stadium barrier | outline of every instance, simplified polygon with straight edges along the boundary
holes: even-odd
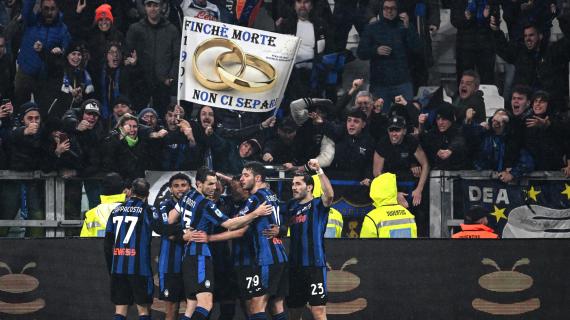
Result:
[[[545,182],[561,184],[565,186],[568,179],[560,172],[535,172],[513,184],[504,184],[497,182],[496,173],[491,171],[446,171],[432,170],[430,174],[429,193],[430,238],[449,238],[456,227],[462,222],[465,206],[477,204],[488,207],[492,213],[497,200],[501,200],[500,195],[509,197],[509,204],[504,218],[498,226],[501,230],[505,227],[511,209],[528,204],[528,198],[510,195],[514,187],[519,192],[528,192],[529,185],[534,187],[540,182],[543,188]],[[0,220],[0,227],[46,227],[46,237],[64,237],[64,228],[80,228],[82,220],[66,220],[64,213],[66,180],[55,173],[0,171],[0,180],[40,180],[45,182],[45,210],[46,220]],[[373,208],[368,197],[368,187],[360,186],[358,181],[331,179],[335,190],[335,209],[342,213],[345,221],[343,232],[344,237],[358,237],[362,220],[365,214]],[[278,167],[271,167],[272,173],[268,179],[283,201],[290,198],[290,178]],[[566,209],[570,208],[570,191],[567,199],[559,199],[543,198],[547,208]],[[154,181],[160,181],[154,196],[151,188],[152,204],[158,193],[165,189],[164,180],[171,173],[159,172],[148,172],[147,177],[155,175],[162,176],[162,180],[158,177],[153,177]],[[472,189],[476,189],[476,197],[464,195]],[[477,185],[464,186],[465,182],[473,182]],[[564,196],[563,192],[556,191],[552,194]],[[533,203],[538,204],[540,200]]]
[[[566,270],[570,262],[570,248],[566,240],[554,239],[514,240],[460,240],[438,239],[415,240],[351,239],[326,239],[327,259],[329,267],[327,278],[329,301],[327,308],[328,318],[332,320],[352,319],[568,319],[570,308],[570,275]],[[7,320],[80,319],[89,320],[111,319],[114,310],[109,297],[109,277],[104,260],[102,239],[0,239],[0,319]],[[153,319],[163,318],[163,305],[155,299],[153,306]],[[154,239],[152,248],[153,270],[157,271],[156,264],[160,241]],[[136,312],[133,307],[129,313],[133,318]],[[243,319],[239,310],[235,319]]]

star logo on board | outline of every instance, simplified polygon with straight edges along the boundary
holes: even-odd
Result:
[[[500,209],[496,206],[494,206],[494,212],[493,212],[489,214],[495,217],[497,222],[501,221],[500,220],[500,219],[504,219],[507,220],[507,218],[504,212],[505,212],[506,208]]]
[[[537,197],[541,192],[542,191],[535,190],[534,186],[531,186],[530,190],[527,191],[528,196],[533,200],[536,202],[537,202]]]
[[[560,193],[567,196],[567,200],[570,200],[570,186],[569,184],[565,184],[565,190]]]

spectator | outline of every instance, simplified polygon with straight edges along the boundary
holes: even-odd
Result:
[[[476,70],[481,76],[482,83],[487,84],[494,84],[495,49],[493,43],[492,36],[488,21],[490,14],[489,6],[486,5],[487,1],[475,0],[455,0],[451,8],[451,23],[457,29],[456,44],[456,70],[458,84],[466,70]]]
[[[228,139],[224,139],[214,132],[212,132],[206,140],[207,145],[212,149],[213,158],[219,161],[212,164],[217,171],[232,175],[239,175],[244,166],[247,162],[260,160],[261,156],[260,152],[262,149],[260,142],[256,139],[248,139],[238,144]]]
[[[30,100],[31,94],[37,95],[42,84],[46,79],[46,66],[45,62],[48,55],[61,55],[66,50],[70,40],[70,35],[65,24],[62,22],[58,7],[55,0],[40,0],[41,12],[34,16],[33,9],[36,0],[23,0],[22,16],[24,24],[24,32],[17,60],[19,67],[15,77],[15,84],[14,101],[17,106],[21,105]],[[40,106],[43,110],[47,106]]]
[[[134,106],[142,106],[145,104],[144,97],[141,97],[141,91],[145,89],[143,68],[139,62],[136,51],[134,51],[127,57],[123,59],[122,47],[119,43],[111,42],[106,45],[104,52],[105,58],[103,64],[96,64],[99,66],[96,70],[94,83],[96,87],[96,91],[102,102],[101,114],[103,119],[108,119],[111,115],[112,107],[118,104],[120,100],[131,99],[127,97],[134,97]]]
[[[46,161],[47,156],[46,147],[47,141],[41,119],[40,108],[33,102],[27,102],[20,107],[20,121],[15,129],[11,132],[9,153],[10,159],[10,169],[18,171],[32,171],[41,169],[47,171],[52,169],[49,161]],[[3,182],[3,197],[1,202],[3,207],[1,209],[2,215],[2,219],[14,219],[19,208],[21,219],[41,220],[45,219],[45,211],[42,204],[43,184],[41,180],[12,180]],[[27,236],[43,236],[45,233],[43,228],[29,228],[25,231]],[[4,234],[8,231],[4,229]]]
[[[479,74],[471,69],[463,72],[459,86],[458,94],[454,99],[453,105],[455,106],[455,115],[456,121],[460,124],[464,123],[465,114],[468,109],[473,109],[475,112],[474,121],[478,123],[486,121],[486,115],[485,104],[483,98],[483,92],[479,90],[480,80]]]
[[[160,8],[161,0],[144,0],[145,5],[146,17],[142,19],[138,22],[130,26],[127,36],[127,46],[131,51],[135,50],[142,66],[144,70],[145,84],[145,89],[138,92],[143,98],[145,105],[152,97],[152,105],[159,114],[163,114],[167,106],[170,102],[170,98],[176,87],[178,75],[178,65],[180,46],[180,33],[172,24],[161,15]]]
[[[10,136],[10,132],[13,127],[13,107],[10,101],[3,103],[0,107],[0,170],[8,170],[9,158],[8,145]]]
[[[84,69],[84,55],[85,47],[83,42],[72,42],[65,56],[53,56],[48,59],[49,71],[49,82],[44,85],[45,89],[41,97],[44,105],[49,107],[49,109],[43,109],[44,113],[50,117],[60,119],[67,109],[80,107],[83,101],[92,97],[94,93],[94,87],[92,79],[88,71]]]
[[[407,194],[411,194],[411,201],[414,207],[419,206],[422,202],[422,194],[429,175],[430,167],[426,155],[417,140],[407,134],[406,126],[406,122],[404,118],[397,116],[389,119],[388,132],[388,136],[379,140],[376,146],[373,158],[373,174],[375,178],[382,173],[389,172],[396,174],[399,181],[399,191]],[[417,223],[421,225],[420,232],[423,235],[427,227],[424,223],[426,217],[422,217]]]
[[[556,170],[556,172],[567,165],[563,162],[563,157],[565,152],[564,147],[568,137],[564,136],[565,128],[568,124],[559,119],[555,113],[550,108],[550,96],[547,92],[541,91],[536,91],[532,98],[532,111],[525,121],[526,128],[524,130],[524,145],[529,151],[535,161],[535,170]]]
[[[219,21],[226,22],[230,22],[227,20],[222,20],[222,16],[220,8],[215,4],[209,1],[203,0],[182,0],[180,7],[182,12],[185,17],[196,18],[207,20]]]
[[[520,140],[522,140],[524,129],[526,125],[525,122],[527,117],[532,110],[529,106],[530,106],[530,100],[532,92],[530,87],[522,85],[518,85],[513,88],[512,96],[511,94],[510,108],[512,113],[511,122],[511,128],[513,136]]]
[[[120,118],[127,113],[132,114],[134,113],[130,100],[127,96],[121,95],[115,99],[115,103],[112,110],[112,114],[109,117],[104,124],[105,128],[105,132],[109,132],[113,130],[116,126]],[[103,110],[103,104],[101,108]]]
[[[411,56],[409,61],[411,74],[414,86],[414,93],[421,86],[427,85],[429,75],[428,68],[434,65],[433,59],[431,41],[431,36],[439,29],[440,23],[440,5],[438,0],[400,0],[399,5],[400,13],[406,13],[411,19],[411,23],[423,45],[423,51],[418,54]],[[381,10],[383,1],[376,0],[372,0],[368,3],[367,14],[367,21],[374,21]]]
[[[480,144],[475,158],[474,167],[477,170],[492,170],[498,173],[499,180],[505,183],[510,183],[514,178],[518,179],[524,174],[530,173],[534,168],[533,160],[529,153],[525,149],[521,149],[521,140],[514,136],[511,127],[511,118],[508,112],[503,109],[499,109],[493,115],[485,127],[478,124],[464,126],[464,132],[467,139],[476,141]],[[473,113],[469,112],[466,121],[470,122]]]
[[[453,234],[452,239],[477,239],[482,238],[499,239],[498,235],[496,234],[494,230],[488,227],[490,214],[487,211],[487,210],[479,206],[474,206],[469,209],[464,218],[464,223],[460,225],[461,231],[457,233]]]
[[[366,25],[368,24],[367,9],[366,4],[371,2],[364,0],[334,0],[334,9],[332,15],[332,22],[331,27],[334,27],[334,46],[333,50],[336,52],[341,52],[346,50],[347,44],[347,38],[353,25],[358,33],[358,34],[362,34]]]
[[[333,106],[332,101],[327,99],[305,98],[291,102],[291,114],[292,118],[299,127],[296,134],[301,138],[299,141],[299,147],[302,153],[298,161],[303,164],[308,162],[311,159],[317,159],[321,167],[325,168],[329,166],[334,158],[334,142],[324,134],[325,130],[324,123]],[[303,166],[299,167],[286,165],[285,168],[292,171],[304,170]]]
[[[130,181],[136,178],[144,177],[145,171],[151,167],[152,151],[149,146],[149,142],[147,137],[139,133],[139,126],[138,119],[130,114],[125,114],[120,118],[116,128],[105,140],[105,149],[103,165],[106,170],[119,173],[125,180]]]
[[[463,170],[468,168],[466,155],[467,149],[465,140],[461,128],[455,122],[455,118],[454,107],[447,103],[440,106],[436,112],[436,126],[426,133],[420,135],[421,144],[424,148],[432,168],[439,170]]]
[[[69,152],[54,151],[59,161],[59,169],[68,169],[67,177],[78,176],[76,177],[87,178],[83,181],[90,209],[99,204],[99,198],[100,188],[99,184],[96,180],[90,179],[98,176],[102,166],[102,150],[100,147],[107,133],[100,119],[100,102],[94,99],[90,99],[83,102],[80,108],[75,108],[70,110],[65,113],[62,119],[62,128],[65,136],[60,135],[57,139],[68,140],[70,144]],[[75,188],[66,188],[66,192],[79,192],[75,195],[77,198],[76,208],[80,211],[81,194],[82,186],[80,179]],[[65,198],[72,198],[71,194],[70,196]]]
[[[360,238],[418,238],[418,232],[414,217],[410,211],[398,203],[397,196],[398,192],[397,190],[396,175],[391,173],[384,173],[373,179],[370,190],[370,197],[373,201],[375,208],[365,216],[360,234]]]
[[[291,34],[301,38],[301,45],[297,53],[295,60],[295,66],[292,72],[288,85],[286,96],[290,101],[303,97],[312,96],[313,93],[311,89],[312,86],[311,79],[313,64],[317,58],[325,52],[327,43],[326,25],[316,13],[314,9],[314,4],[313,0],[295,0],[294,5],[295,15],[284,19],[277,28],[277,32],[285,34]]]
[[[162,139],[161,153],[161,163],[160,170],[169,171],[195,170],[201,166],[202,162],[199,156],[192,128],[189,122],[184,119],[184,110],[181,106],[174,104],[170,104],[164,117],[165,123],[165,128],[169,133]]]
[[[371,165],[374,149],[374,142],[371,136],[365,131],[367,116],[362,110],[356,109],[348,114],[344,127],[337,128],[333,134],[329,134],[335,143],[335,151],[333,160],[331,165],[327,171],[327,175],[336,178],[359,181],[361,185],[369,186],[372,175]]]
[[[7,46],[6,37],[0,33],[0,97],[4,100],[9,99],[13,99],[14,95],[14,79],[16,71],[15,64],[11,54],[8,50]]]
[[[90,66],[90,70],[95,73],[100,66],[106,62],[108,63],[107,58],[110,43],[115,43],[119,49],[124,43],[124,35],[114,26],[114,17],[112,13],[112,7],[106,3],[99,6],[95,11],[95,26],[90,30],[88,38],[88,47],[91,57],[92,65]]]
[[[398,3],[394,0],[383,1],[383,12],[380,20],[366,26],[358,47],[358,55],[360,59],[370,60],[370,90],[375,97],[381,98],[385,101],[393,101],[395,96],[402,95],[408,100],[413,100],[413,87],[408,62],[411,56],[422,52],[422,46],[416,32],[409,25],[409,16],[405,13],[398,14]]]
[[[297,133],[298,127],[292,118],[288,117],[281,120],[277,126],[277,132],[276,136],[266,142],[263,149],[262,158],[264,162],[279,165],[294,166],[298,166],[302,164],[298,161],[301,152],[299,144],[300,137],[297,137]]]

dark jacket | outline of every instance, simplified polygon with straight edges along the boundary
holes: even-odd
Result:
[[[392,21],[381,18],[380,20],[366,26],[358,47],[357,53],[359,58],[365,60],[370,60],[370,84],[376,86],[390,86],[399,85],[411,81],[411,77],[408,62],[411,54],[418,54],[422,52],[422,46],[417,35],[412,26],[404,28],[401,21],[397,18]],[[383,45],[388,46],[393,50],[389,56],[380,56],[377,52],[377,48]]]
[[[345,129],[342,134],[333,138],[335,145],[335,152],[333,161],[331,165],[327,170],[327,174],[334,178],[356,180],[360,181],[365,178],[372,178],[372,162],[374,151],[374,142],[372,138],[368,133],[364,131],[360,134],[356,136],[350,136]]]
[[[10,134],[13,126],[11,117],[0,118],[0,170],[7,170],[9,166],[9,149]]]
[[[195,145],[190,145],[188,138],[179,130],[174,131],[170,131],[165,137],[161,139],[161,149],[160,170],[169,171],[192,170],[197,170],[203,162],[203,160],[198,152],[200,148]]]
[[[133,50],[137,50],[138,60],[144,70],[145,79],[148,84],[162,83],[167,79],[178,79],[178,74],[180,43],[180,34],[174,25],[162,18],[157,25],[151,25],[145,17],[129,28],[126,41],[129,52]]]
[[[565,128],[568,124],[558,120],[555,114],[547,113],[548,116],[551,122],[551,125],[547,127],[525,127],[524,132],[524,147],[529,150],[530,153],[535,161],[535,170],[551,170],[558,171],[564,166],[563,157],[566,150],[564,147],[568,140],[569,136],[564,136]],[[542,115],[541,118],[543,118],[547,115]]]
[[[464,123],[466,111],[469,108],[473,108],[476,112],[473,119],[474,123],[480,123],[486,121],[486,112],[485,105],[483,97],[483,91],[478,90],[471,96],[464,100],[457,96],[454,101],[456,121],[460,125]]]
[[[25,128],[23,125],[11,131],[9,152],[10,162],[10,169],[18,171],[29,171],[38,170],[49,171],[52,167],[52,163],[44,160],[47,158],[47,140],[45,136],[45,133],[42,128],[34,135],[24,135]]]
[[[129,147],[125,139],[120,140],[120,135],[118,130],[113,130],[109,136],[105,139],[104,143],[103,168],[109,171],[118,173],[125,179],[130,179],[130,180],[141,177],[145,178],[145,171],[151,167],[152,152],[154,151],[150,149],[148,138],[144,137],[139,134],[138,139],[138,143],[133,147]]]
[[[63,130],[70,139],[71,147],[70,152],[66,152],[61,155],[58,166],[62,168],[71,168],[77,170],[79,176],[87,177],[99,173],[102,166],[103,155],[101,146],[106,134],[100,119],[92,130],[78,131],[76,128],[82,118],[83,114],[81,109],[75,108],[66,112],[62,118],[62,124]]]
[[[7,51],[0,59],[0,95],[2,99],[12,99],[14,92],[14,79],[16,71],[15,62],[12,58],[11,54]]]
[[[21,71],[28,75],[35,76],[39,75],[45,67],[45,60],[42,56],[56,47],[60,47],[65,51],[71,39],[67,26],[62,22],[61,14],[51,25],[46,25],[43,20],[41,13],[33,14],[33,8],[36,0],[23,0],[23,5],[22,16],[24,21],[25,27],[19,54],[17,59]],[[41,41],[43,45],[42,52],[38,53],[33,48],[35,41]]]
[[[468,4],[468,0],[454,0],[451,8],[450,15],[451,24],[457,29],[456,42],[456,46],[457,50],[477,51],[482,50],[494,50],[494,44],[492,38],[491,30],[488,21],[481,23],[476,20],[475,13],[469,21],[465,17],[465,12]]]
[[[124,35],[113,26],[112,26],[110,30],[106,32],[101,31],[96,25],[89,33],[89,36],[87,44],[87,48],[90,54],[90,62],[88,67],[91,72],[95,73],[98,68],[103,64],[106,64],[106,58],[105,51],[107,47],[108,43],[112,42],[124,45],[125,43]],[[130,53],[123,53],[125,54],[131,54]]]
[[[420,142],[425,152],[430,163],[431,168],[439,170],[459,170],[468,169],[470,166],[466,157],[466,143],[461,130],[458,126],[454,125],[442,134],[436,127],[420,136]],[[450,157],[444,160],[440,159],[436,154],[441,149],[443,150],[448,149],[452,151],[452,153]]]
[[[108,68],[106,63],[99,66],[93,74],[93,81],[95,88],[95,92],[97,99],[102,103],[101,112],[102,118],[107,119],[112,118],[113,107],[117,98],[122,95],[129,97],[134,107],[139,107],[144,105],[141,99],[146,88],[144,81],[144,69],[138,61],[135,66],[126,66],[122,65],[115,69]]]

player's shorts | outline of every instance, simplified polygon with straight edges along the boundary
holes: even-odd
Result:
[[[290,267],[289,273],[290,289],[290,294],[286,300],[287,306],[290,308],[299,308],[303,307],[308,303],[312,306],[325,306],[328,300],[328,295],[326,279],[327,270],[326,267]]]
[[[189,255],[184,257],[183,261],[182,270],[185,295],[187,299],[195,299],[195,295],[198,293],[207,292],[213,293],[214,285],[214,278],[213,267],[211,257],[199,255]]]
[[[159,299],[163,301],[176,302],[185,300],[185,296],[183,278],[181,273],[159,273],[159,288],[160,290],[159,295]]]
[[[129,275],[117,274],[112,274],[111,279],[111,301],[116,305],[131,305],[134,303],[138,305],[152,304],[153,300],[154,285],[152,276]]]
[[[285,297],[289,294],[288,267],[288,263],[277,264],[260,266],[237,267],[238,280],[238,284],[240,291],[241,298],[248,300],[254,297],[266,295],[273,297]]]
[[[214,276],[215,280],[214,291],[214,302],[232,301],[239,298],[239,291],[237,281],[237,276],[235,271],[232,266],[232,268],[227,270],[221,270],[214,268]]]

